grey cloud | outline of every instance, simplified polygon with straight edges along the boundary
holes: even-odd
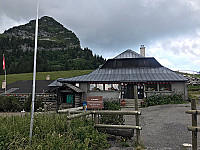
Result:
[[[146,0],[93,0],[61,0],[57,1],[49,0],[40,0],[40,16],[47,15],[52,16],[66,27],[76,33],[80,40],[83,47],[88,47],[94,50],[95,53],[102,54],[105,58],[108,53],[118,53],[128,48],[137,49],[142,44],[148,45],[154,41],[169,38],[190,34],[191,35],[196,34],[196,28],[200,26],[200,22],[198,18],[200,18],[200,13],[199,9],[194,9],[195,4],[199,5],[200,3],[192,0],[193,4],[192,6],[187,0],[175,0],[171,1],[167,0],[156,0],[152,1]],[[26,20],[27,22],[31,19],[35,18],[36,0],[1,0],[0,11],[0,15],[3,14],[12,19],[17,21],[22,20]]]

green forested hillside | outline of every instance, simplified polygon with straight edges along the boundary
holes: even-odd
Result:
[[[38,51],[37,56],[37,70],[38,72],[57,71],[78,70],[87,70],[94,69],[100,67],[98,66],[102,64],[106,61],[100,56],[92,54],[92,51],[87,48],[83,50],[82,50],[78,48],[72,48],[70,49],[52,51],[54,50],[47,51],[43,50],[42,51]],[[9,51],[0,52],[0,59],[2,60],[3,53],[5,54],[6,64],[7,73],[10,74],[25,73],[29,73],[33,71],[33,51],[28,51],[24,52],[19,50],[15,52],[7,52]],[[0,74],[4,74],[2,68]],[[2,61],[0,62],[1,66],[2,66]]]

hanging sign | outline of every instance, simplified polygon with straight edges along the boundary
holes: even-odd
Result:
[[[87,97],[87,108],[90,109],[102,109],[103,107],[103,96],[93,96],[91,97]]]

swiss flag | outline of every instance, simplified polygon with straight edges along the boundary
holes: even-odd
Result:
[[[3,70],[5,70],[5,62],[4,53],[3,56]]]

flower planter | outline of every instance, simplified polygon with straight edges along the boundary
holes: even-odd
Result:
[[[125,106],[125,101],[121,101],[121,106]]]

